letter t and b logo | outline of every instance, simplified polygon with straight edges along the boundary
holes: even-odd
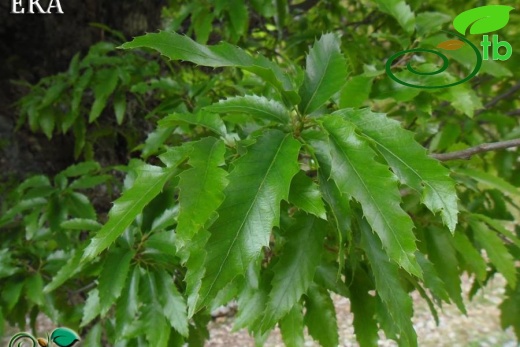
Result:
[[[483,60],[489,60],[489,47],[492,46],[492,60],[499,60],[504,61],[510,58],[512,54],[512,46],[506,41],[499,41],[498,35],[492,35],[492,42],[489,41],[489,35],[484,35],[482,40],[481,45],[483,49]],[[500,48],[505,47],[505,53],[500,53]]]

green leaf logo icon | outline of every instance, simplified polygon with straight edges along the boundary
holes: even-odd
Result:
[[[498,30],[506,26],[509,20],[509,12],[515,8],[503,5],[489,5],[485,6],[479,7],[463,12],[456,17],[453,22],[454,28],[463,35],[465,35],[467,28],[471,26],[470,30],[470,34],[482,34]]]
[[[52,333],[50,337],[50,340],[60,347],[71,347],[76,343],[79,341],[79,336],[73,331],[67,328],[56,328]]]

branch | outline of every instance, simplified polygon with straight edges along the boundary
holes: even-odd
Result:
[[[505,99],[511,96],[517,92],[520,88],[520,81],[519,81],[508,90],[502,94],[498,95],[483,106],[483,109],[477,110],[476,115],[480,114],[490,108],[494,106],[503,99]]]
[[[441,161],[445,161],[459,159],[470,159],[474,155],[480,153],[496,150],[504,149],[514,147],[520,147],[520,138],[511,140],[497,142],[480,144],[480,145],[459,151],[437,154],[431,154],[430,156]]]

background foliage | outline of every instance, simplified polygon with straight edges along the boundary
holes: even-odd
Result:
[[[443,302],[454,302],[464,314],[460,277],[466,272],[473,281],[473,295],[499,272],[507,279],[506,297],[501,306],[503,328],[511,326],[520,337],[520,288],[518,284],[520,167],[517,148],[487,152],[441,163],[432,153],[453,152],[485,143],[520,138],[519,106],[515,93],[519,90],[519,14],[511,11],[510,23],[497,33],[514,47],[509,61],[485,61],[479,75],[470,82],[446,89],[413,89],[393,82],[384,71],[385,60],[394,53],[412,47],[433,47],[449,37],[438,30],[450,28],[453,17],[465,10],[492,2],[384,1],[195,1],[171,1],[163,10],[163,30],[127,40],[120,32],[105,28],[108,40],[93,45],[87,53],[74,55],[68,71],[40,79],[18,102],[19,126],[52,139],[72,132],[75,164],[54,175],[36,175],[7,186],[0,221],[0,279],[1,291],[0,330],[6,322],[23,328],[28,316],[33,327],[40,311],[56,322],[77,330],[89,346],[202,346],[209,337],[207,326],[212,309],[235,300],[238,304],[235,329],[248,329],[260,346],[278,323],[287,346],[302,346],[304,327],[323,347],[339,345],[334,307],[330,296],[333,292],[350,299],[356,334],[360,346],[377,346],[379,329],[403,346],[417,346],[410,292],[417,290],[428,303],[434,317]],[[434,78],[445,83],[466,75],[473,68],[472,56],[464,51],[449,53],[453,62],[449,70]],[[432,61],[416,59],[417,67],[430,68]],[[409,74],[400,65],[395,67],[399,75]],[[469,37],[477,46],[481,37]]]

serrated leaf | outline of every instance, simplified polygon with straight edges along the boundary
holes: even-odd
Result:
[[[182,248],[193,236],[210,218],[215,212],[224,199],[223,191],[228,182],[226,178],[228,172],[218,167],[225,164],[224,157],[225,151],[225,147],[223,142],[211,137],[208,137],[192,144],[192,151],[190,152],[188,164],[192,167],[180,174],[179,187],[179,201],[180,207],[176,231],[178,248]]]
[[[353,123],[369,138],[376,143],[378,150],[384,157],[401,181],[422,194],[421,200],[433,213],[440,212],[444,222],[452,232],[456,229],[458,211],[457,198],[454,181],[449,176],[449,170],[444,167],[436,160],[429,157],[425,148],[415,141],[413,133],[402,128],[398,122],[387,117],[383,114],[373,113],[367,109],[350,111],[342,110],[335,113],[340,114]]]
[[[129,270],[130,275],[128,276],[127,283],[117,303],[115,316],[116,320],[115,329],[119,336],[123,336],[131,323],[134,320],[135,316],[139,311],[139,300],[138,293],[140,277],[140,268],[136,266]]]
[[[351,310],[354,316],[353,323],[355,334],[360,347],[376,347],[379,339],[377,322],[375,317],[376,311],[376,298],[368,292],[373,289],[372,280],[363,269],[359,267],[353,275],[352,282],[350,289]]]
[[[289,202],[306,212],[313,214],[319,218],[326,219],[326,212],[325,207],[318,185],[301,170],[292,180],[289,196]]]
[[[118,70],[106,68],[101,70],[97,71],[94,77],[95,80],[93,84],[92,83],[95,99],[90,112],[89,117],[89,123],[91,123],[97,119],[100,116],[106,105],[108,100],[108,97],[112,94],[116,87],[118,82]]]
[[[69,188],[74,190],[81,189],[88,189],[105,183],[112,179],[112,176],[108,175],[101,175],[99,176],[84,176],[77,179],[72,182],[69,186]]]
[[[141,153],[142,158],[146,159],[152,155],[157,153],[161,147],[165,142],[172,134],[176,127],[159,127],[151,133],[149,133],[143,145],[136,148],[141,149],[142,155]]]
[[[506,290],[505,297],[503,301],[500,305],[501,315],[501,325],[504,330],[509,327],[512,326],[517,337],[520,337],[520,320],[517,318],[520,317],[520,286],[518,286],[514,289],[507,287]]]
[[[178,331],[183,336],[187,337],[189,333],[188,328],[187,308],[185,300],[181,294],[178,291],[174,283],[172,276],[164,271],[160,271],[157,275],[158,293],[158,300],[162,307],[164,315],[169,321],[172,327]]]
[[[68,167],[68,168],[59,173],[67,177],[73,177],[82,176],[91,173],[95,171],[100,171],[101,167],[99,163],[94,161],[88,161],[80,163]]]
[[[104,316],[110,308],[120,296],[128,274],[130,266],[130,263],[134,255],[132,251],[125,249],[118,249],[110,252],[107,256],[102,269],[99,279],[99,285],[98,283],[101,313]]]
[[[99,301],[99,291],[96,287],[90,291],[83,307],[83,314],[81,322],[80,327],[83,327],[87,325],[101,313],[101,309]]]
[[[237,301],[238,305],[238,311],[234,321],[234,323],[232,331],[237,331],[248,327],[249,331],[254,331],[258,327],[260,320],[264,314],[267,301],[269,288],[268,287],[269,282],[260,278],[260,262],[258,261],[255,263],[251,263],[245,276],[245,283]]]
[[[376,284],[375,288],[378,295],[387,307],[390,314],[394,322],[398,329],[400,337],[400,344],[408,346],[417,346],[417,337],[411,320],[413,315],[413,304],[411,298],[401,285],[400,275],[397,267],[395,263],[391,262],[387,255],[383,252],[381,242],[373,232],[365,220],[360,220],[359,223],[361,231],[361,244],[369,260]]]
[[[293,138],[291,134],[285,134],[277,130],[270,130],[257,139],[256,143],[248,148],[248,152],[236,161],[233,170],[228,176],[229,184],[225,190],[225,199],[217,212],[219,217],[210,228],[211,236],[206,246],[207,255],[205,263],[206,272],[201,284],[199,306],[205,305],[213,296],[236,277],[245,273],[250,263],[260,255],[263,247],[268,246],[272,226],[278,225],[280,200],[288,198],[290,182],[299,169],[297,160],[300,147],[300,143]]]
[[[297,94],[293,89],[291,81],[283,71],[275,64],[262,57],[252,57],[243,50],[227,43],[220,43],[219,45],[207,46],[199,44],[187,37],[173,32],[162,32],[149,34],[134,38],[133,41],[123,44],[121,48],[128,49],[145,47],[154,49],[173,60],[182,60],[191,62],[200,65],[214,67],[237,67],[252,72],[277,88],[292,104],[296,104],[300,101]]]
[[[146,283],[143,283],[146,288],[144,295],[148,302],[147,304],[143,306],[143,318],[146,328],[145,333],[149,346],[160,347],[167,347],[171,329],[163,313],[163,309],[158,301],[158,289],[156,286],[156,280],[153,272],[147,272],[142,280]]]
[[[80,262],[82,255],[82,249],[78,249],[72,251],[66,264],[60,268],[60,269],[48,284],[43,289],[44,293],[49,293],[57,288],[63,284],[64,282],[77,273],[82,270],[82,266]]]
[[[449,302],[449,294],[447,293],[445,283],[439,275],[434,266],[424,255],[424,254],[418,251],[416,253],[416,257],[421,268],[424,274],[424,283],[427,288],[430,289],[433,294],[444,301]]]
[[[175,126],[180,123],[185,123],[204,127],[221,136],[225,136],[227,132],[226,127],[224,123],[220,117],[216,114],[204,111],[200,111],[195,114],[175,113],[169,115],[158,122],[159,127],[164,127],[171,128]]]
[[[470,27],[470,34],[483,34],[501,29],[506,26],[509,20],[509,12],[514,9],[514,7],[502,5],[488,5],[474,8],[461,13],[453,20],[453,25],[456,30],[463,35],[465,35],[468,27]]]
[[[339,339],[335,308],[328,292],[324,289],[314,285],[309,288],[305,301],[306,313],[304,319],[305,324],[307,327],[310,335],[324,347],[337,347],[339,344]]]
[[[280,322],[280,329],[285,346],[290,347],[300,347],[304,345],[304,337],[303,330],[304,330],[302,306],[298,303],[293,306],[293,308],[283,318]]]
[[[97,217],[96,212],[94,208],[87,197],[79,192],[73,192],[66,195],[66,204],[69,214],[75,217],[95,220]]]
[[[296,222],[286,232],[285,236],[287,240],[282,250],[282,254],[273,269],[274,276],[271,282],[272,288],[269,294],[269,299],[266,308],[266,313],[262,325],[262,332],[266,332],[272,328],[280,318],[284,317],[300,299],[300,298],[307,290],[311,284],[320,261],[323,250],[323,243],[326,233],[327,223],[319,219],[312,215],[301,215],[295,216]]]
[[[476,239],[480,245],[484,248],[491,262],[506,279],[510,288],[515,288],[517,279],[516,274],[515,260],[506,247],[501,239],[492,231],[487,228],[486,225],[479,221],[475,220],[471,220],[469,223]]]
[[[165,183],[173,176],[173,170],[150,165],[143,165],[137,169],[138,175],[132,187],[125,191],[122,196],[115,201],[113,206],[109,213],[109,220],[91,241],[83,253],[82,263],[91,260],[114,242],[132,222],[135,218],[152,199],[159,194]]]
[[[340,91],[346,81],[347,75],[347,63],[340,50],[340,39],[334,34],[330,33],[322,36],[314,45],[307,56],[304,81],[299,91],[299,94],[302,100],[298,107],[303,115],[310,114],[321,106],[326,102],[335,94]]]
[[[289,123],[290,119],[289,113],[285,106],[277,101],[268,99],[264,96],[250,95],[243,96],[231,97],[208,106],[204,108],[210,112],[223,113],[234,113],[234,112],[250,114],[260,120],[267,120],[285,124]]]
[[[390,15],[396,19],[401,26],[406,32],[410,34],[414,32],[415,26],[415,16],[410,7],[404,0],[375,0],[378,6],[379,10]]]
[[[426,242],[425,241],[428,251],[428,259],[433,263],[437,273],[442,274],[442,278],[446,286],[446,289],[451,299],[457,306],[461,312],[466,313],[466,311],[461,294],[461,283],[456,253],[451,241],[452,236],[445,229],[435,228],[433,227],[425,230]]]
[[[417,14],[416,19],[416,26],[417,32],[419,36],[424,36],[427,34],[441,30],[442,25],[446,23],[451,21],[451,17],[449,15],[439,12],[422,12]]]
[[[512,196],[516,196],[520,195],[520,190],[516,187],[511,184],[498,176],[492,175],[483,171],[474,169],[467,169],[457,168],[456,172],[470,177],[488,187],[494,188],[499,190]]]
[[[26,279],[25,284],[25,289],[27,294],[27,298],[37,305],[43,305],[44,301],[43,290],[43,280],[40,274],[37,273],[33,275]]]
[[[464,261],[469,269],[474,273],[476,277],[479,281],[484,282],[487,276],[487,265],[480,253],[471,242],[467,236],[461,232],[456,232],[452,240],[453,245]]]
[[[354,126],[338,115],[326,117],[323,122],[323,128],[329,133],[330,148],[332,159],[331,176],[346,199],[353,197],[360,202],[365,216],[372,228],[379,236],[388,255],[408,272],[421,278],[421,270],[415,259],[415,237],[412,231],[413,223],[409,215],[404,212],[400,206],[401,199],[397,186],[396,179],[385,165],[379,163],[374,159],[375,154],[365,141],[354,132]]]
[[[85,339],[82,345],[82,346],[87,347],[97,347],[101,345],[102,344],[101,340],[103,331],[101,327],[101,323],[98,323],[92,327]]]
[[[364,102],[368,99],[372,88],[374,77],[362,75],[358,75],[353,77],[348,80],[342,89],[339,100],[339,108],[358,107],[362,106]]]

